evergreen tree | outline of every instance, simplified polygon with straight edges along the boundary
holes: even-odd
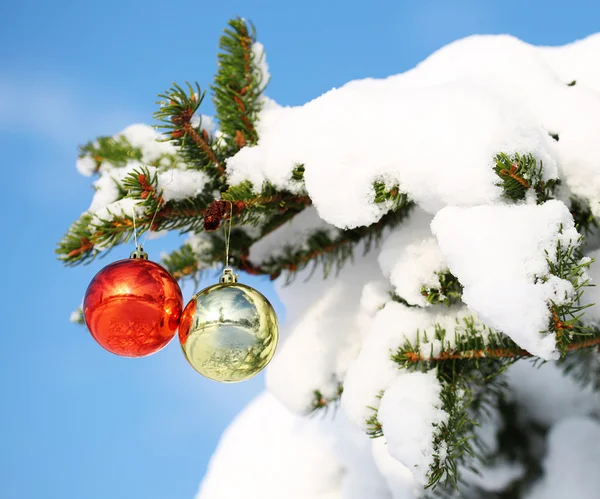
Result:
[[[593,263],[598,246],[599,203],[597,130],[598,82],[583,66],[594,62],[581,56],[578,65],[566,63],[598,37],[557,50],[532,47],[510,37],[474,37],[441,49],[413,71],[386,79],[353,82],[298,108],[282,108],[263,95],[269,78],[261,44],[247,20],[233,19],[221,39],[217,73],[211,91],[216,113],[214,120],[200,113],[206,94],[198,84],[176,85],[161,94],[155,117],[161,133],[137,124],[112,137],[101,137],[81,147],[78,169],[96,177],[93,203],[58,244],[57,254],[69,266],[88,262],[112,247],[129,241],[134,231],[176,231],[189,234],[184,244],[161,261],[176,279],[198,281],[204,273],[221,265],[225,250],[223,222],[232,216],[230,264],[241,271],[274,279],[289,312],[282,345],[267,373],[268,394],[255,401],[227,433],[199,497],[206,499],[233,497],[398,498],[420,497],[513,498],[569,497],[596,498],[592,471],[600,466],[600,359],[600,314],[591,277],[600,274]]]

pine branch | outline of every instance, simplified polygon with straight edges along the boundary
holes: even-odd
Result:
[[[258,140],[258,136],[255,126],[261,107],[260,97],[266,82],[261,81],[261,74],[256,61],[253,45],[256,41],[255,29],[243,19],[238,18],[228,22],[229,26],[222,37],[219,44],[221,51],[218,56],[218,69],[212,89],[214,94],[213,99],[220,128],[223,133],[226,146],[226,156],[229,157],[246,145],[254,145]]]
[[[79,157],[90,156],[96,162],[96,172],[99,170],[103,162],[107,161],[112,165],[116,167],[122,167],[132,160],[142,161],[142,152],[140,148],[134,148],[124,136],[113,137],[111,136],[101,136],[91,143],[91,141],[79,148]]]
[[[185,162],[195,168],[204,171],[219,182],[223,182],[225,170],[214,149],[211,136],[202,127],[201,116],[197,116],[199,123],[195,128],[192,124],[192,119],[196,114],[205,96],[197,83],[193,86],[186,82],[188,88],[187,92],[175,83],[168,91],[158,96],[165,100],[157,102],[162,106],[152,115],[161,123],[156,127],[164,130],[167,136],[166,140],[170,140],[178,147]]]
[[[273,257],[257,266],[248,260],[248,254],[243,254],[239,263],[240,269],[252,274],[268,274],[272,280],[276,278],[283,272],[287,272],[287,282],[299,271],[313,263],[313,270],[321,266],[326,277],[335,268],[337,272],[347,261],[352,259],[354,248],[361,242],[365,244],[364,252],[368,252],[375,245],[379,243],[384,229],[396,226],[405,219],[412,205],[408,204],[402,209],[395,212],[390,212],[382,217],[379,222],[366,227],[361,227],[340,232],[338,236],[333,239],[327,231],[317,231],[311,235],[304,247],[287,246],[283,248],[280,256]]]
[[[494,170],[501,180],[499,184],[504,190],[504,195],[509,199],[515,201],[524,199],[528,190],[533,189],[536,195],[537,203],[540,204],[552,198],[554,190],[559,183],[558,179],[550,179],[544,182],[543,175],[543,166],[541,162],[538,167],[536,158],[531,154],[521,155],[517,153],[511,156],[500,152],[495,158],[495,165]]]
[[[283,213],[291,209],[295,214],[311,204],[310,197],[303,195],[298,195],[285,192],[277,193],[273,189],[272,193],[264,191],[258,196],[253,193],[247,182],[245,182],[223,193],[220,200],[214,200],[207,209],[204,222],[204,229],[208,232],[216,230],[220,227],[222,220],[230,218],[230,214],[237,218],[236,224],[257,223],[263,214]]]
[[[588,348],[577,350],[561,359],[560,364],[566,374],[573,377],[582,387],[589,386],[596,391],[600,391],[600,341],[596,341],[595,345],[599,345],[599,348]],[[590,338],[589,343],[593,342]]]
[[[443,304],[448,307],[453,304],[461,302],[463,287],[455,276],[448,270],[441,272],[436,272],[439,285],[432,287],[422,286],[421,293],[426,299],[428,303],[432,305]]]
[[[592,234],[598,230],[599,226],[598,219],[593,214],[590,208],[589,203],[577,197],[573,196],[570,199],[570,211],[575,223],[575,226],[586,235]]]
[[[523,358],[534,357],[531,353],[520,347],[508,337],[481,324],[477,324],[473,318],[466,317],[462,322],[457,324],[453,333],[449,333],[439,325],[435,325],[433,338],[429,338],[427,334],[418,332],[416,344],[412,344],[408,341],[393,354],[392,360],[398,364],[400,368],[407,368],[412,364],[418,364],[425,370],[435,367],[439,362],[459,360],[509,359],[513,361]],[[600,344],[600,330],[596,329],[593,333],[585,336],[580,336],[566,347],[566,352],[594,347]]]
[[[162,260],[165,267],[177,280],[191,279],[197,285],[206,270],[218,268],[224,264],[225,252],[225,241],[223,233],[210,232],[191,235],[190,239],[179,248],[168,255],[163,256]],[[231,230],[230,249],[230,261],[235,261],[240,252],[247,249],[255,241],[243,228],[235,227]]]
[[[177,250],[172,251],[170,254],[162,257],[161,261],[163,265],[176,280],[181,280],[188,277],[192,279],[196,285],[198,284],[200,275],[199,275],[202,270],[200,267],[199,255],[195,252],[189,243],[185,243]]]
[[[563,353],[568,350],[571,343],[585,338],[596,333],[594,329],[585,325],[581,320],[584,314],[584,310],[592,305],[580,305],[580,300],[585,287],[592,286],[586,271],[592,263],[591,258],[582,258],[579,249],[582,242],[582,236],[577,242],[569,244],[565,248],[559,239],[552,259],[546,250],[549,275],[571,282],[573,289],[573,296],[567,297],[557,297],[557,301],[552,301],[548,304],[551,311],[551,318],[548,330],[556,334],[557,347]],[[548,276],[536,277],[536,282],[544,282],[548,280]],[[558,231],[562,233],[562,225]]]
[[[371,438],[378,438],[383,436],[383,427],[381,423],[378,418],[378,409],[371,407],[366,407],[371,411],[372,411],[371,415],[365,422],[367,429],[366,434]],[[381,400],[384,394],[382,389],[376,396],[377,399]]]
[[[313,399],[311,404],[311,408],[308,414],[313,414],[317,412],[321,412],[333,406],[337,408],[343,392],[343,384],[338,382],[337,393],[332,397],[325,397],[320,390],[314,390],[313,395]]]

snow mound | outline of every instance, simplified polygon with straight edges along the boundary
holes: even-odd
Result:
[[[561,201],[549,201],[542,205],[482,206],[470,208],[446,207],[438,213],[431,225],[452,273],[458,278],[464,287],[462,300],[488,325],[508,335],[525,350],[546,360],[558,358],[554,333],[540,334],[549,328],[551,319],[550,300],[559,305],[572,297],[573,287],[569,281],[549,275],[548,260],[556,261],[556,248],[559,241],[564,249],[569,245],[576,245],[579,237],[568,209]]]

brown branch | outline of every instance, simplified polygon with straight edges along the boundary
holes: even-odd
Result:
[[[244,69],[247,82],[246,86],[240,89],[239,94],[243,97],[250,89],[253,79],[251,64],[251,52],[252,40],[248,35],[245,25],[243,29],[243,34],[240,39],[240,43],[242,46],[244,53]],[[233,98],[238,108],[241,119],[248,130],[252,139],[256,138],[256,131],[252,123],[246,115],[246,109],[242,100],[238,97],[234,95]],[[248,137],[245,137],[241,131],[237,129],[235,139],[236,145],[241,148],[248,142]],[[239,131],[239,133],[242,137],[237,136]]]
[[[517,167],[517,166],[514,162],[510,171],[505,169],[501,170],[500,169],[499,175],[503,176],[507,176],[514,179],[527,189],[530,188],[530,184],[522,177],[516,173]]]
[[[184,121],[181,125],[182,130],[187,134],[198,147],[208,156],[211,161],[216,167],[220,175],[222,175],[226,172],[222,164],[221,164],[211,148],[203,137],[202,138],[193,127],[189,121]]]
[[[77,256],[82,253],[84,253],[92,249],[93,249],[94,245],[88,238],[84,237],[80,238],[81,246],[70,251],[67,255],[67,257],[72,257]]]
[[[435,361],[488,358],[510,358],[521,357],[525,358],[535,356],[525,349],[495,348],[460,351],[445,351],[436,356],[430,357],[423,357],[420,352],[409,351],[401,354],[408,362]],[[566,350],[571,351],[579,349],[586,348],[600,344],[600,337],[595,337],[576,343],[572,343],[566,347]]]

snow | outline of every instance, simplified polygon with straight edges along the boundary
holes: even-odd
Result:
[[[136,211],[133,211],[140,205],[139,201],[132,198],[123,198],[123,199],[110,203],[104,207],[97,210],[89,224],[89,226],[92,231],[103,226],[106,221],[110,221],[117,217],[124,217],[133,218]],[[95,243],[95,248],[99,250],[107,249],[109,247],[104,244],[100,243]]]
[[[362,311],[367,315],[371,317],[374,316],[377,311],[382,309],[387,302],[391,300],[389,283],[383,280],[374,280],[366,283],[361,294],[360,305]]]
[[[383,244],[380,251],[379,262],[383,275],[390,280],[395,293],[411,304],[422,306],[429,305],[421,292],[422,286],[432,287],[439,286],[439,280],[435,273],[447,270],[447,264],[429,227],[432,218],[430,214],[416,207],[410,213],[408,219],[392,231]]]
[[[179,170],[172,169],[157,173],[157,187],[165,202],[193,197],[201,193],[209,179],[205,172],[194,170]]]
[[[285,255],[286,250],[298,251],[304,249],[308,249],[308,238],[318,232],[324,232],[332,239],[336,238],[342,231],[325,222],[319,217],[315,207],[309,206],[280,227],[275,231],[262,238],[251,246],[249,256],[250,261],[256,264],[259,264],[272,258],[276,258]]]
[[[282,343],[266,371],[266,387],[273,393],[289,408],[296,412],[305,413],[311,410],[315,390],[319,391],[327,400],[336,397],[340,383],[343,381],[348,365],[355,357],[360,346],[361,334],[359,327],[359,305],[364,284],[370,280],[377,269],[375,253],[353,264],[348,262],[339,275],[324,280],[315,274],[311,280],[321,280],[320,290],[312,294],[312,303],[306,306],[300,319],[294,322],[290,321],[284,329]]]
[[[487,492],[501,492],[509,485],[516,480],[520,479],[526,471],[523,465],[518,462],[512,462],[505,460],[501,460],[490,466],[480,467],[478,475],[466,467],[462,471],[462,478],[466,480],[470,486],[475,486]]]
[[[96,172],[97,166],[96,161],[89,154],[77,159],[76,167],[80,174],[87,177],[92,176]]]
[[[569,83],[576,80],[578,85],[582,85],[595,90],[600,91],[600,67],[596,64],[590,64],[590,60],[594,60],[600,51],[600,33],[598,33],[560,47],[540,47],[539,50],[544,61],[553,68],[559,78],[564,82]]]
[[[282,499],[416,499],[415,485],[408,470],[389,456],[385,457],[374,451],[373,441],[348,422],[342,413],[338,413],[332,418],[302,418],[291,413],[270,394],[264,393],[251,402],[237,417],[222,437],[209,465],[207,474],[195,499]],[[388,485],[392,482],[399,486],[392,488]]]
[[[293,191],[299,187],[291,181],[291,172],[296,164],[304,164],[306,188],[322,219],[341,228],[367,225],[378,220],[389,207],[374,205],[372,183],[381,180],[391,187],[397,185],[424,209],[434,214],[445,205],[468,206],[500,202],[501,190],[496,186],[497,178],[491,169],[495,153],[531,152],[543,165],[545,178],[555,178],[560,173],[564,183],[576,194],[591,202],[595,211],[600,209],[600,176],[594,166],[600,162],[600,146],[596,139],[600,124],[600,72],[588,61],[596,52],[600,37],[596,35],[580,42],[558,48],[538,48],[506,35],[477,35],[456,41],[441,49],[410,71],[383,79],[358,80],[332,90],[299,107],[268,106],[260,113],[258,146],[244,148],[226,163],[230,181],[234,184],[250,179],[258,193],[265,181]],[[557,143],[550,138],[549,132],[560,135]],[[570,88],[567,84],[577,78],[578,84]],[[359,127],[356,123],[374,124]]]
[[[589,386],[582,388],[573,377],[565,375],[561,368],[554,362],[549,362],[537,367],[533,367],[531,361],[520,361],[507,369],[507,379],[511,386],[512,397],[522,406],[526,414],[532,419],[546,426],[551,426],[564,419],[577,416],[600,416],[600,396]]]
[[[177,149],[170,141],[159,141],[164,137],[152,127],[144,124],[132,124],[114,136],[116,138],[124,136],[134,148],[139,148],[142,153],[142,163],[151,163],[155,161],[162,155],[172,155],[177,153]]]
[[[411,470],[415,480],[423,485],[427,484],[428,480],[427,475],[436,455],[443,461],[438,449],[434,449],[432,442],[436,429],[448,421],[448,415],[441,407],[440,395],[442,388],[434,369],[425,373],[419,372],[405,373],[397,377],[383,395],[378,412],[378,419],[381,424],[387,443],[389,454]]]
[[[587,287],[586,288],[582,297],[582,305],[599,305],[599,306],[593,306],[587,309],[583,320],[589,324],[598,326],[600,324],[600,249],[596,249],[588,254],[587,257],[594,260],[587,270],[587,275],[590,281],[591,286]]]
[[[451,83],[407,91],[389,79],[356,81],[331,91],[299,108],[268,111],[279,115],[277,119],[269,118],[267,130],[259,121],[258,130],[260,139],[257,146],[243,149],[227,162],[229,181],[234,184],[249,179],[258,191],[267,180],[281,188],[294,189],[290,174],[296,164],[304,164],[306,189],[323,220],[342,228],[351,228],[376,222],[385,213],[387,205],[374,205],[373,182],[383,179],[390,188],[397,185],[423,208],[434,213],[447,203],[470,205],[498,202],[503,195],[492,167],[494,155],[499,152],[529,151],[543,160],[550,175],[557,169],[552,152],[553,145],[547,133],[518,107],[492,90],[468,83]],[[388,123],[393,117],[394,127],[357,127],[356,123]],[[364,147],[370,143],[378,147]]]
[[[559,304],[570,298],[573,288],[569,281],[553,277],[545,282],[535,282],[536,278],[549,277],[548,258],[554,261],[556,248],[559,240],[565,249],[570,243],[575,245],[578,238],[570,212],[561,201],[549,201],[542,205],[513,205],[481,206],[469,208],[448,207],[438,212],[431,226],[452,271],[464,287],[463,300],[489,326],[503,332],[531,353],[547,360],[557,358],[554,333],[541,334],[550,324],[550,311],[548,304],[552,301]],[[562,234],[557,233],[561,224],[563,228]]]
[[[569,497],[580,499],[598,499],[598,487],[597,480],[600,461],[600,424],[597,419],[574,417],[562,421],[553,427],[548,437],[548,450],[543,463],[544,475],[525,499],[563,499]]]
[[[378,469],[384,478],[391,495],[392,499],[416,499],[420,497],[419,490],[421,487],[415,482],[411,470],[389,455],[387,445],[384,438],[372,439],[372,455],[375,463]]]
[[[161,141],[162,135],[148,125],[140,124],[132,124],[114,136],[115,140],[121,137],[126,138],[133,148],[140,149],[142,156],[141,161],[133,160],[128,161],[124,166],[117,167],[105,159],[101,164],[98,177],[94,182],[95,192],[87,212],[94,215],[92,226],[101,226],[100,220],[110,220],[115,216],[119,216],[125,213],[131,216],[131,209],[134,203],[130,200],[120,198],[124,190],[122,185],[123,179],[135,171],[139,171],[143,168],[147,169],[150,175],[157,174],[158,188],[162,193],[164,201],[179,200],[199,194],[204,188],[208,180],[207,175],[203,172],[195,170],[188,170],[178,163],[173,167],[172,162],[161,160],[178,153],[172,143]],[[77,160],[77,167],[81,174],[89,176],[96,172],[96,160],[88,154]],[[209,117],[203,116],[203,127],[213,131],[214,123]],[[159,168],[151,166],[147,163],[157,163]]]
[[[222,437],[218,448],[212,458],[205,478],[196,499],[282,499],[342,499],[339,489],[343,474],[343,469],[333,449],[331,426],[318,419],[304,419],[290,413],[272,395],[264,394],[253,401],[234,421]]]
[[[256,73],[256,77],[260,79],[261,83],[259,87],[261,91],[265,89],[270,79],[270,75],[266,58],[264,47],[262,43],[258,42],[254,42],[252,46],[253,60],[254,64],[257,66]]]
[[[359,354],[350,365],[346,374],[341,402],[349,418],[360,427],[367,430],[366,422],[380,406],[380,392],[385,392],[401,374],[398,364],[391,360],[391,355],[407,342],[416,345],[418,334],[420,338],[420,355],[425,359],[440,352],[441,343],[434,339],[436,324],[445,329],[448,333],[446,340],[448,346],[453,346],[455,339],[455,331],[460,338],[462,331],[461,325],[465,318],[473,319],[476,328],[482,331],[484,338],[487,333],[472,312],[465,307],[433,307],[425,309],[408,307],[395,301],[389,301],[375,315],[364,337]],[[425,342],[425,334],[429,338]]]
[[[333,448],[343,468],[344,472],[341,484],[341,494],[344,499],[413,499],[413,496],[399,496],[388,486],[387,481],[384,477],[386,470],[380,466],[375,455],[372,451],[373,440],[348,421],[343,412],[335,413],[335,431],[336,438]],[[410,472],[406,469],[406,483],[412,483]],[[398,466],[403,466],[390,457]]]
[[[194,128],[198,128],[200,125],[201,130],[205,130],[211,137],[215,137],[217,132],[217,124],[212,116],[197,114],[199,115],[194,115],[190,121],[190,123]]]
[[[435,238],[431,237],[411,244],[396,251],[398,258],[390,273],[390,282],[394,287],[395,293],[411,304],[421,306],[428,306],[428,302],[421,292],[423,286],[428,288],[439,287],[439,279],[436,273],[441,273],[448,268]]]
[[[78,323],[82,320],[83,316],[82,310],[83,309],[79,308],[78,309],[71,312],[69,320],[74,323]]]
[[[107,172],[103,172],[94,183],[95,192],[88,211],[95,213],[102,208],[119,199],[119,184],[125,175],[129,173],[133,169],[127,169],[118,169]]]

